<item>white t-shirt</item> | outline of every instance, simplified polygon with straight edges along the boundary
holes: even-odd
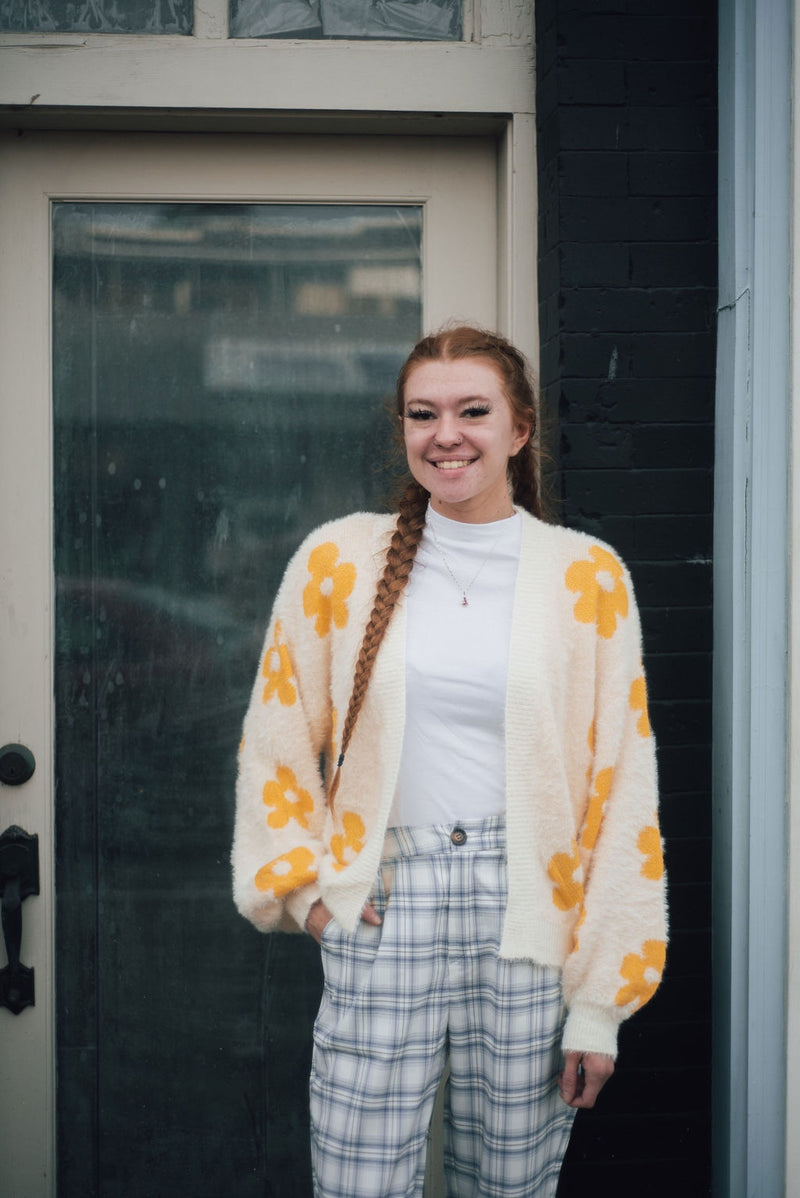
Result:
[[[450,520],[428,508],[427,520],[406,592],[406,713],[401,763],[388,826],[429,825],[491,816],[505,812],[505,709],[511,620],[521,541],[521,521],[518,514],[497,522],[473,524]]]

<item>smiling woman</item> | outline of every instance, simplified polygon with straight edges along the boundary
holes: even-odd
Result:
[[[430,493],[433,509],[450,518],[475,523],[495,521],[513,514],[507,478],[509,460],[517,454],[530,437],[533,424],[515,418],[505,394],[501,377],[489,359],[478,359],[433,361],[418,364],[407,379],[403,420],[404,438],[409,469],[418,483]]]
[[[316,1198],[417,1198],[422,1194],[428,1129],[435,1095],[446,1064],[444,1123],[448,1192],[553,1198],[576,1108],[592,1106],[613,1069],[618,1025],[655,993],[666,951],[663,862],[656,818],[655,753],[646,708],[639,625],[628,574],[610,549],[541,520],[534,447],[535,399],[524,357],[502,337],[473,328],[452,328],[418,342],[399,374],[397,397],[410,475],[396,519],[362,513],[331,522],[308,537],[286,570],[264,650],[285,647],[300,704],[285,704],[257,679],[242,739],[233,856],[235,897],[240,911],[262,930],[308,931],[321,946],[325,988],[315,1027],[310,1092]],[[334,603],[334,571],[341,581],[334,619],[319,619],[321,598]],[[600,574],[614,577],[613,621]],[[587,558],[603,568],[584,580]],[[303,802],[285,800],[286,779]],[[304,869],[287,883],[298,852]],[[318,582],[324,558],[327,590]]]

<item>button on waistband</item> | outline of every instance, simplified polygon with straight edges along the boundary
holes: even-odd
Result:
[[[463,828],[456,826],[452,831],[450,837],[452,843],[458,846],[463,845],[467,840],[467,834]]]

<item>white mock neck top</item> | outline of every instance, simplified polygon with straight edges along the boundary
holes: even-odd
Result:
[[[447,519],[429,506],[424,530],[406,592],[406,704],[403,746],[389,826],[447,823],[504,813],[506,805],[505,768],[505,713],[511,621],[521,541],[521,521],[518,514],[492,523],[474,524]]]

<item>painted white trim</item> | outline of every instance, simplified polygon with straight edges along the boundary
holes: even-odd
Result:
[[[714,834],[715,962],[714,1054],[715,1194],[729,1198],[783,1194],[785,1154],[786,944],[786,846],[788,589],[789,273],[791,38],[791,0],[733,0],[720,6],[720,305],[718,329],[715,501]]]
[[[61,35],[44,43],[0,44],[0,106],[91,107],[193,108],[322,111],[425,112],[533,112],[533,64],[530,48],[422,43],[413,45],[381,42],[293,42],[252,40],[153,38],[145,46],[137,36],[122,40],[109,35]]]
[[[531,2],[517,6],[528,18],[528,30],[494,30],[482,41],[444,43],[375,41],[227,39],[214,10],[203,17],[197,37],[82,34],[8,34],[0,36],[0,107],[34,108],[169,108],[181,112],[190,109],[327,112],[332,111],[458,113],[533,113],[535,90]]]
[[[800,96],[796,77],[797,65],[800,61],[800,22],[797,18],[800,3],[795,0],[793,40],[793,81],[792,114],[793,118],[792,179],[791,380],[791,461],[790,484],[791,520],[789,543],[790,610],[789,703],[790,707],[789,778],[788,974],[787,979],[786,1119],[786,1178],[800,1176],[800,1026],[800,554],[795,545],[800,532],[800,350],[800,228],[797,223],[800,200]]]
[[[538,195],[536,173],[536,141],[535,118],[527,114],[516,114],[508,123],[505,136],[500,145],[498,191],[498,326],[526,355],[531,363],[539,363],[538,286],[537,239]]]

